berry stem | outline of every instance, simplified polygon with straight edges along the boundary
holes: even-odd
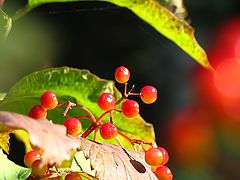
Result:
[[[120,147],[121,146],[123,148],[124,148],[123,144],[121,142],[118,137],[115,137],[116,140]]]
[[[77,104],[77,108],[78,107],[86,111],[89,115],[90,116],[89,118],[94,124],[96,121],[96,119],[91,111],[87,108],[79,104]]]
[[[83,133],[82,138],[86,138],[91,132],[95,130],[98,126],[96,123],[92,123],[90,127]]]
[[[127,97],[123,96],[115,103],[115,107],[116,106],[122,102],[122,101]]]
[[[142,94],[140,93],[129,93],[129,95],[136,96],[140,96]]]
[[[94,141],[97,141],[98,129],[97,127],[94,131]]]
[[[123,84],[125,85],[124,88],[124,94],[115,104],[115,106],[121,103],[124,99],[129,98],[127,97],[131,95],[134,96],[139,96],[142,94],[140,93],[132,93],[133,90],[135,86],[134,84],[129,92],[127,92],[127,87],[128,83]]]
[[[66,118],[68,112],[71,108],[72,106],[76,106],[76,104],[69,101],[68,100],[67,106],[64,112],[63,113],[64,118]]]
[[[113,123],[112,117],[113,113],[112,115],[113,111],[111,111],[110,114],[110,122]]]
[[[124,86],[124,97],[127,97],[127,87],[128,83],[125,83]]]
[[[134,149],[134,144],[132,143],[132,139],[125,134],[120,131],[118,131],[119,136],[120,135],[132,144],[132,145]]]
[[[152,142],[148,142],[141,140],[137,139],[133,139],[128,136],[122,132],[120,131],[118,131],[118,134],[125,138],[126,140],[130,142],[133,146],[134,148],[134,144],[140,144],[143,148],[143,144],[144,144],[148,145],[153,146],[153,143]],[[144,151],[144,148],[143,149]]]
[[[86,115],[81,115],[83,116],[78,116],[74,118],[81,120],[82,119],[87,119],[92,121],[91,117]]]
[[[114,109],[112,109],[110,110],[105,112],[96,120],[96,124],[97,124],[102,121],[102,120],[107,114],[112,112]]]

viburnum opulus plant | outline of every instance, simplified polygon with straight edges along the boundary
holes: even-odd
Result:
[[[168,162],[169,158],[168,152],[162,147],[158,147],[151,142],[143,141],[145,140],[131,138],[119,129],[113,117],[113,112],[121,113],[128,118],[132,118],[139,115],[140,109],[138,102],[135,100],[131,99],[131,96],[139,96],[142,101],[147,104],[154,103],[157,99],[157,89],[153,86],[149,85],[143,86],[140,92],[133,92],[134,86],[128,91],[128,82],[130,78],[130,73],[129,69],[123,66],[116,68],[114,75],[116,81],[124,85],[124,89],[123,96],[117,100],[114,95],[108,92],[103,92],[99,97],[96,104],[104,111],[98,118],[86,107],[69,100],[64,103],[59,103],[57,96],[53,91],[47,90],[41,95],[39,104],[33,105],[28,114],[31,117],[38,120],[45,119],[50,111],[57,108],[64,108],[62,115],[65,120],[64,125],[66,128],[66,134],[71,137],[76,137],[87,138],[92,132],[94,135],[94,141],[97,141],[97,137],[99,133],[102,138],[107,140],[111,139],[115,139],[119,145],[124,148],[118,136],[120,136],[128,141],[136,151],[136,145],[138,145],[145,154],[145,162],[150,165],[157,178],[163,180],[171,180],[173,177],[169,168],[164,165]],[[68,179],[81,179],[81,177],[78,173],[70,171],[65,171],[59,172],[57,169],[53,170],[51,168],[56,165],[52,164],[41,164],[41,157],[45,150],[34,149],[26,153],[24,160],[25,166],[32,168],[32,172],[29,179],[50,178],[60,179],[61,175]],[[68,114],[73,107],[82,109],[87,114],[80,114],[74,117],[70,117]],[[84,121],[91,121],[90,126],[83,132],[82,123]],[[109,116],[108,122],[101,121],[107,116]],[[119,109],[119,105],[121,104]]]

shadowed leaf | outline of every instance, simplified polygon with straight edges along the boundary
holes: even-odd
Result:
[[[143,179],[148,180],[156,180],[157,178],[153,172],[151,171],[151,167],[145,162],[144,157],[144,153],[142,152],[126,150],[118,146],[102,143],[98,143],[94,142],[84,139],[83,138],[81,144],[80,149],[84,154],[87,159],[89,159],[91,167],[96,171],[96,177],[100,179],[109,180],[113,180],[111,179],[118,180],[128,179],[141,180]],[[81,164],[81,159],[79,159],[79,164]]]
[[[33,146],[44,150],[44,153],[42,157],[43,161],[51,164],[55,163],[60,165],[65,160],[70,158],[72,150],[78,149],[80,143],[80,139],[74,139],[67,136],[65,127],[62,125],[53,124],[53,123],[47,120],[36,120],[20,114],[10,112],[0,111],[0,125],[9,127],[13,129],[22,129],[28,132],[30,137],[30,141]]]

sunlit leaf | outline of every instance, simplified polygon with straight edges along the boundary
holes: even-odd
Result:
[[[12,87],[5,98],[0,105],[0,109],[10,111],[16,112],[27,115],[32,106],[40,103],[40,97],[44,91],[49,90],[55,91],[60,103],[65,103],[69,100],[76,102],[88,108],[93,113],[96,118],[100,116],[104,111],[99,108],[97,104],[97,100],[101,93],[106,92],[112,92],[118,100],[121,96],[121,94],[116,88],[113,81],[101,79],[88,71],[89,70],[82,70],[66,67],[59,68],[52,68],[33,73],[25,77]],[[133,138],[137,139],[141,139],[146,141],[155,142],[155,136],[152,124],[146,123],[140,115],[134,118],[127,118],[119,112],[113,112],[113,121],[121,131]],[[50,110],[47,118],[58,124],[63,124],[65,120],[62,115],[64,108],[58,108],[51,111]],[[81,109],[73,107],[69,112],[68,117],[74,117],[88,114]],[[90,121],[84,118],[82,121],[84,131],[90,126]],[[127,149],[132,148],[131,144],[123,138],[119,137],[124,145]],[[105,141],[105,142],[117,144],[116,140],[103,140],[99,134],[98,139],[99,142]],[[102,121],[104,122],[109,121],[109,115]],[[87,138],[93,139],[93,133]],[[26,138],[25,136],[20,138]]]
[[[7,38],[8,35],[11,29],[12,25],[12,20],[1,8],[0,11],[0,40],[3,39]]]
[[[187,23],[184,19],[186,15],[186,10],[181,0],[170,1],[146,0],[103,0],[114,4],[122,7],[126,7],[154,28],[160,33],[175,43],[187,53],[194,59],[203,66],[207,68],[210,68],[207,57],[206,53],[198,43],[194,35],[194,28]],[[60,2],[64,2],[83,1],[81,0],[28,0],[28,4],[29,8],[35,7],[45,3]]]
[[[22,167],[9,160],[5,154],[3,153],[1,149],[0,150],[0,179],[3,180],[26,180],[26,178],[30,175],[31,171],[31,169]]]
[[[0,93],[0,101],[3,100],[6,95],[6,93]]]

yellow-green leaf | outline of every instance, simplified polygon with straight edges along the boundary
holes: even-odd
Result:
[[[1,40],[3,37],[4,39],[7,38],[8,35],[11,29],[12,25],[12,20],[1,8],[0,11],[0,36]]]
[[[8,135],[12,132],[10,131],[6,131],[4,132],[0,132],[0,148],[2,148],[8,155],[9,151],[9,143],[10,135]]]
[[[104,1],[115,4],[115,5],[128,8],[130,10],[154,28],[160,33],[167,38],[173,42],[177,45],[187,53],[200,64],[204,67],[209,68],[210,67],[206,53],[198,43],[194,35],[194,28],[188,24],[178,12],[175,14],[168,8],[171,7],[171,3],[159,0],[99,0]],[[28,0],[28,4],[30,8],[32,8],[45,3],[60,2],[64,2],[83,1],[81,0]],[[182,5],[182,1],[177,1],[177,3]],[[176,6],[174,3],[173,5],[175,8]],[[164,4],[165,6],[161,5]]]
[[[132,6],[127,7],[140,17],[147,22],[159,32],[166,37],[174,42],[181,48],[186,52],[199,63],[203,66],[207,68],[209,67],[207,56],[205,52],[198,43],[195,38],[194,33],[194,28],[192,27],[186,22],[179,19],[170,11],[161,5],[158,1],[154,0],[146,0],[146,1],[138,3],[138,2]]]

